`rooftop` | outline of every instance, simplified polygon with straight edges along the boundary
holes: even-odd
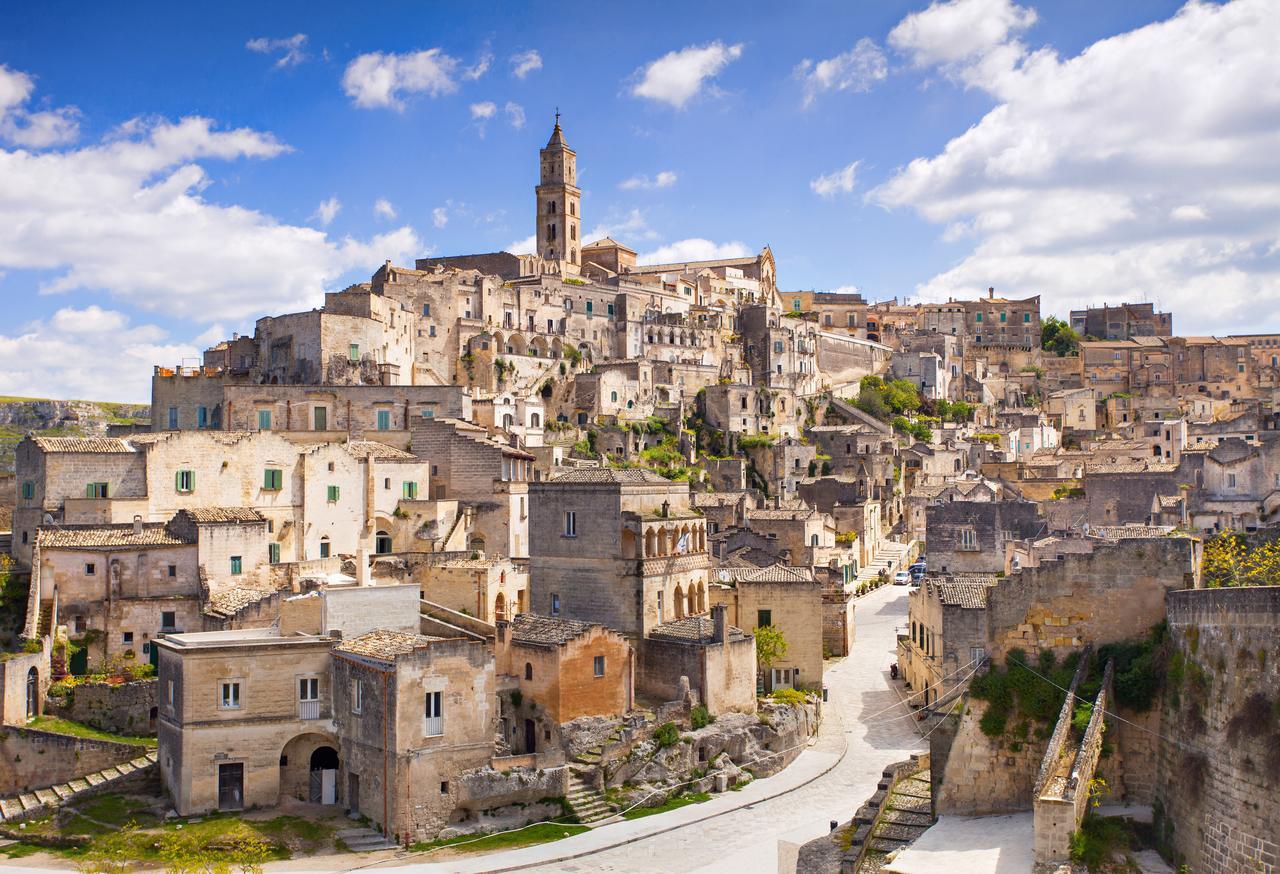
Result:
[[[131,453],[135,451],[125,440],[119,438],[103,437],[60,437],[32,436],[32,441],[46,453]]]
[[[105,525],[76,525],[38,528],[36,544],[42,548],[70,549],[139,548],[191,545],[194,541],[175,535],[165,523],[144,523],[138,532],[132,523]]]
[[[384,629],[377,629],[343,642],[336,647],[336,651],[361,657],[393,663],[398,656],[408,654],[420,648],[427,646],[441,638]]]
[[[547,646],[561,645],[582,635],[598,624],[584,621],[530,614],[519,614],[512,620],[510,627],[512,640],[527,644]]]
[[[958,575],[942,579],[934,584],[940,600],[944,606],[957,606],[963,609],[984,609],[987,604],[987,597],[990,589],[998,583],[998,578],[993,575]]]
[[[714,635],[714,624],[709,616],[700,615],[685,617],[658,625],[650,631],[649,637],[654,639],[693,643],[711,643]],[[735,626],[728,626],[728,640],[733,641],[745,640],[749,636]]]
[[[245,524],[266,522],[265,517],[255,509],[248,507],[199,507],[186,509],[179,512],[186,514],[195,524]]]
[[[671,481],[650,470],[642,468],[582,468],[569,471],[554,478],[551,482],[558,483],[601,483],[624,484],[665,484],[670,485]]]
[[[351,454],[358,457],[383,459],[384,460],[417,460],[416,456],[411,453],[380,442],[367,440],[354,440],[345,444],[344,448]]]

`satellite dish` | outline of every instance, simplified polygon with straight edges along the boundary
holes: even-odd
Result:
[[[717,574],[718,578],[721,582],[726,583],[730,582],[731,578],[731,573],[726,569],[720,569]]]
[[[53,525],[55,521],[53,517],[50,513],[45,513],[41,522],[45,525]]]

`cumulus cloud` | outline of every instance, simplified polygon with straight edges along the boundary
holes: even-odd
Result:
[[[465,68],[462,72],[461,77],[466,80],[473,81],[477,80],[487,73],[493,61],[493,56],[492,52],[485,50],[474,65]]]
[[[40,149],[72,142],[79,137],[79,109],[70,106],[35,112],[28,111],[25,106],[34,91],[35,85],[33,78],[26,73],[0,65],[0,139],[21,147]]]
[[[333,220],[340,210],[341,206],[340,201],[335,197],[331,197],[321,202],[312,216],[312,219],[316,220],[323,226],[327,227]]]
[[[269,215],[241,205],[209,202],[201,194],[212,182],[202,163],[276,158],[289,149],[272,135],[246,128],[219,130],[210,119],[193,117],[177,120],[127,121],[100,143],[54,153],[0,149],[0,271],[40,271],[47,276],[37,287],[44,295],[76,291],[100,292],[139,309],[155,311],[203,325],[220,320],[238,322],[269,312],[284,312],[318,305],[325,290],[350,270],[369,270],[387,258],[405,259],[421,253],[422,243],[407,226],[367,240],[329,238],[322,230],[282,223]]]
[[[405,95],[424,94],[432,98],[455,92],[458,86],[454,78],[459,66],[459,60],[446,54],[439,47],[426,50],[402,54],[373,52],[360,55],[349,63],[344,72],[342,84],[345,93],[360,108],[388,108],[400,111],[405,108]]]
[[[865,92],[888,76],[888,61],[876,42],[868,38],[862,38],[847,52],[815,62],[810,59],[803,60],[796,68],[796,75],[802,80],[804,94],[803,105],[809,107],[820,94],[827,91],[842,91]]]
[[[124,313],[92,306],[82,309],[62,308],[49,319],[32,322],[10,333],[0,333],[0,394],[145,403],[149,398],[152,366],[157,363],[176,364],[200,355],[197,345],[172,341],[164,330],[154,325],[131,326]],[[111,355],[85,356],[86,345],[111,347]]]
[[[447,209],[444,207],[437,207],[432,210],[433,223],[436,228],[441,229],[445,227],[448,223],[449,218]]]
[[[839,194],[847,194],[853,192],[856,182],[856,174],[860,161],[854,161],[846,166],[829,174],[820,176],[810,181],[810,187],[813,192],[825,198],[832,198]]]
[[[504,107],[504,111],[511,126],[516,129],[522,129],[526,122],[525,112],[522,106],[516,103],[508,101]]]
[[[393,220],[397,217],[397,213],[393,205],[385,198],[378,198],[375,202],[373,208],[374,215],[385,220]]]
[[[718,40],[706,45],[696,45],[670,52],[636,71],[631,93],[635,96],[653,100],[681,109],[703,90],[704,86],[729,64],[741,56],[743,48],[742,43],[727,45]]]
[[[908,15],[889,33],[888,40],[890,46],[907,55],[915,66],[923,67],[951,65],[987,54],[1005,45],[1011,36],[1030,27],[1037,19],[1036,11],[1018,6],[1009,0],[947,0],[933,3],[926,10]]]
[[[946,67],[993,98],[995,107],[936,155],[914,159],[869,195],[884,207],[908,207],[943,227],[948,240],[973,240],[974,250],[951,269],[923,283],[917,290],[929,300],[979,292],[992,284],[1017,293],[1043,293],[1047,307],[1058,310],[1102,300],[1160,298],[1161,304],[1178,312],[1184,332],[1204,333],[1280,321],[1280,271],[1275,248],[1280,228],[1280,67],[1274,63],[1274,35],[1280,27],[1280,7],[1270,0],[1236,0],[1222,5],[1192,2],[1168,19],[1099,41],[1073,57],[1062,58],[1051,47],[1030,51],[1013,37],[1034,15],[1009,4],[992,6],[974,2],[939,4],[904,21],[889,39],[923,63]],[[1006,11],[993,26],[959,14],[975,6]],[[947,35],[962,39],[968,29],[968,44],[948,46]]]
[[[634,190],[673,187],[679,178],[674,171],[661,171],[651,179],[646,175],[640,174],[629,178],[620,183],[619,187],[625,190]]]
[[[650,227],[644,214],[641,210],[634,208],[628,211],[609,215],[584,236],[584,241],[593,241],[607,236],[620,241],[655,241],[660,239],[659,232]]]
[[[749,256],[752,251],[743,243],[737,241],[719,244],[703,238],[690,238],[668,244],[638,256],[638,263],[643,264],[666,264]]]
[[[543,62],[539,52],[533,49],[513,54],[509,59],[512,69],[512,74],[519,79],[523,79],[529,74],[542,68]]]
[[[533,254],[536,252],[536,235],[531,235],[521,240],[517,240],[510,243],[503,250],[516,255]]]
[[[299,33],[290,37],[284,38],[270,38],[262,37],[251,39],[246,44],[247,49],[257,53],[278,56],[273,67],[279,69],[294,66],[302,63],[308,56],[305,51],[308,38],[306,34]]]
[[[471,103],[470,108],[471,119],[476,120],[486,120],[492,118],[497,109],[496,104],[490,101]]]

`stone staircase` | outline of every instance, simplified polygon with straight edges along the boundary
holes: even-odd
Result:
[[[877,578],[879,571],[883,569],[890,582],[896,570],[905,570],[907,558],[911,549],[911,544],[886,540],[882,541],[871,562],[859,569],[856,582],[860,583],[873,581]]]
[[[932,823],[930,791],[930,771],[922,770],[892,785],[883,809],[866,842],[866,851],[858,870],[862,872],[879,871],[890,855],[908,846],[918,838]]]
[[[109,790],[114,784],[143,770],[154,767],[159,755],[153,750],[137,758],[51,787],[0,799],[0,821],[12,821],[22,819],[61,805],[91,791],[97,792]]]
[[[352,852],[359,853],[399,849],[398,845],[376,830],[366,827],[353,827],[338,830],[335,834],[335,838],[339,840]]]
[[[613,730],[604,742],[578,754],[572,761],[592,768],[597,767],[602,763],[605,747],[622,742],[623,738],[622,728],[619,726]]]
[[[611,818],[615,812],[613,806],[609,804],[602,792],[594,788],[593,784],[584,779],[578,769],[570,768],[568,793],[566,799],[581,823],[589,825]]]

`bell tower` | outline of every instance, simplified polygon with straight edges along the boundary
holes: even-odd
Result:
[[[536,228],[537,254],[549,261],[561,262],[563,272],[577,273],[581,262],[581,227],[580,190],[576,185],[576,153],[566,145],[559,121],[560,115],[557,109],[555,125],[548,143],[540,152],[540,183],[536,188]]]

